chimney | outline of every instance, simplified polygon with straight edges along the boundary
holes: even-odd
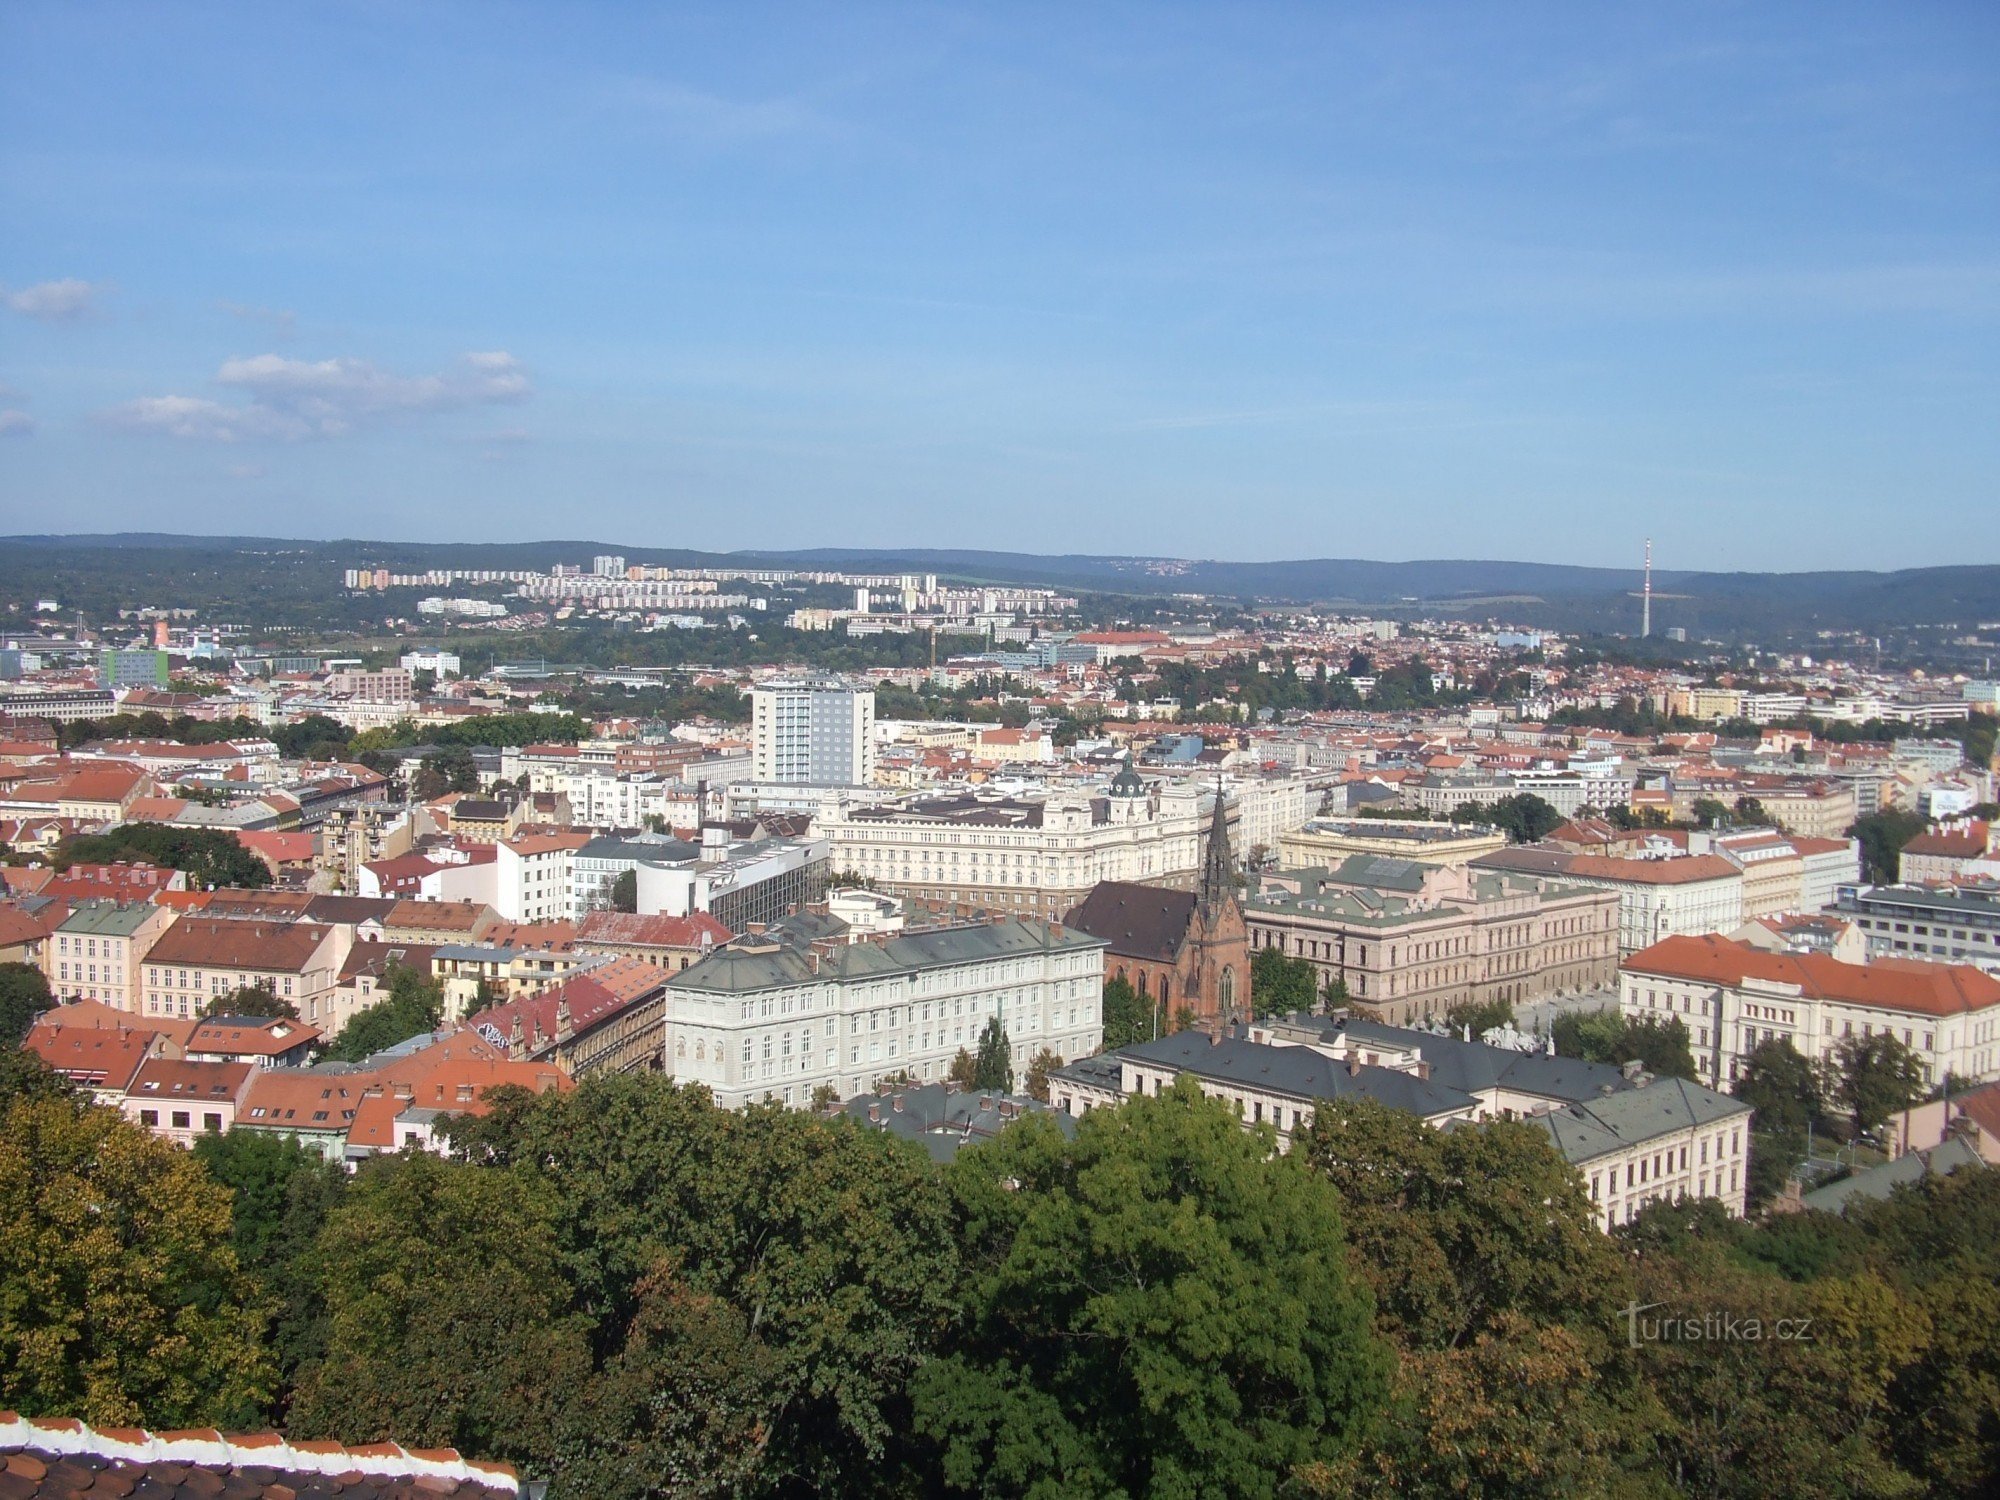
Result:
[[[904,1099],[900,1092],[893,1096],[892,1105],[893,1111],[899,1113],[904,1111]]]
[[[1350,1051],[1348,1061],[1348,1072],[1350,1077],[1358,1077],[1363,1065],[1358,1052]]]

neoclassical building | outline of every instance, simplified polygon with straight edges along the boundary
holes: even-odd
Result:
[[[1190,888],[1201,875],[1207,789],[1188,783],[1148,784],[1127,764],[1100,797],[1061,792],[1042,800],[965,793],[833,811],[819,825],[830,843],[832,868],[865,876],[871,887],[934,910],[1002,912],[1052,921],[1074,908],[1102,881],[1131,882]]]
[[[1125,978],[1159,1010],[1169,1028],[1184,1009],[1199,1023],[1243,1021],[1251,1016],[1250,949],[1242,904],[1238,896],[1224,800],[1218,793],[1213,806],[1199,886],[1193,892],[1127,881],[1101,881],[1069,915],[1067,925],[1107,942],[1106,979]]]

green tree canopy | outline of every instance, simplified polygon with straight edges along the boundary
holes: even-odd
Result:
[[[263,888],[273,883],[269,868],[230,833],[210,828],[179,828],[157,823],[131,823],[97,834],[78,835],[63,841],[54,854],[54,862],[63,868],[78,863],[108,863],[137,858],[157,865],[186,872],[191,883],[200,888]]]
[[[1624,1284],[1617,1259],[1597,1226],[1584,1183],[1539,1127],[1509,1120],[1449,1131],[1437,1130],[1410,1114],[1366,1101],[1342,1100],[1323,1103],[1294,1151],[1330,1181],[1342,1198],[1357,1267],[1373,1286],[1383,1326],[1410,1347],[1453,1348],[1493,1328],[1501,1314],[1517,1313],[1538,1324],[1565,1324],[1604,1335]]]
[[[388,1441],[518,1459],[552,1452],[559,1428],[557,1415],[591,1368],[585,1322],[575,1312],[558,1245],[556,1196],[529,1175],[481,1170],[412,1151],[371,1163],[328,1216],[310,1251],[310,1271],[326,1317],[325,1350],[302,1371],[289,1417],[293,1433],[351,1443]]]
[[[1049,1121],[1031,1116],[989,1143],[963,1152],[949,1170],[967,1262],[954,1349],[920,1369],[914,1387],[916,1429],[938,1447],[938,1478],[949,1491],[990,1496],[1273,1495],[1300,1465],[1337,1459],[1356,1439],[1386,1391],[1387,1355],[1369,1332],[1369,1299],[1347,1268],[1337,1196],[1295,1157],[1276,1154],[1270,1131],[1243,1131],[1235,1115],[1184,1079],[1168,1092],[1085,1115],[1070,1141]]]
[[[1752,1107],[1757,1130],[1786,1138],[1803,1137],[1809,1127],[1821,1118],[1822,1100],[1818,1077],[1812,1064],[1795,1050],[1788,1038],[1772,1037],[1757,1044],[1746,1056],[1732,1093]]]
[[[1830,1061],[1835,1099],[1850,1113],[1857,1131],[1867,1134],[1881,1127],[1891,1116],[1923,1100],[1930,1086],[1921,1060],[1911,1048],[1884,1030],[1870,1037],[1843,1037],[1837,1042]]]
[[[245,1427],[256,1423],[273,1384],[273,1366],[262,1339],[265,1310],[232,1245],[228,1194],[209,1179],[195,1158],[106,1110],[40,1092],[14,1098],[0,1118],[0,1401],[29,1415],[64,1415],[106,1425]]]
[[[1848,836],[1860,840],[1864,878],[1877,882],[1894,882],[1899,878],[1900,854],[1904,845],[1928,828],[1928,822],[1918,813],[1890,808],[1861,818],[1847,829]]]
[[[1003,1025],[997,1015],[988,1020],[980,1035],[972,1083],[973,1089],[1011,1094],[1014,1080],[1011,1045]]]
[[[240,987],[209,1001],[200,1012],[203,1017],[279,1018],[298,1019],[299,1013],[295,1005],[277,996],[273,990],[262,986],[250,985]]]
[[[490,1115],[454,1127],[454,1149],[473,1161],[533,1175],[555,1194],[565,1263],[607,1358],[646,1316],[646,1283],[670,1266],[660,1296],[720,1299],[732,1312],[705,1303],[683,1309],[706,1341],[747,1329],[741,1355],[766,1375],[757,1385],[753,1412],[715,1416],[710,1432],[733,1431],[738,1417],[760,1425],[765,1489],[784,1477],[803,1493],[871,1493],[871,1478],[900,1461],[906,1383],[945,1329],[957,1264],[943,1183],[916,1146],[854,1124],[764,1105],[739,1113],[716,1109],[705,1090],[638,1075],[587,1081],[570,1095],[498,1095]]]
[[[1686,1025],[1678,1019],[1645,1017],[1626,1018],[1614,1009],[1591,1012],[1569,1012],[1557,1017],[1550,1029],[1558,1054],[1617,1065],[1636,1060],[1655,1076],[1670,1076],[1699,1081]]]
[[[0,1047],[11,1048],[17,1046],[26,1035],[35,1016],[53,1007],[55,1001],[46,978],[38,967],[23,963],[0,963]]]
[[[1318,997],[1318,973],[1309,960],[1287,956],[1277,946],[1266,946],[1254,955],[1251,966],[1251,992],[1259,1015],[1280,1015],[1295,1012],[1312,1012]]]
[[[1104,983],[1102,1017],[1104,1050],[1111,1050],[1152,1038],[1156,1029],[1152,1005],[1140,996],[1129,981],[1115,976]]]
[[[437,980],[405,965],[392,965],[386,973],[386,995],[354,1014],[325,1050],[326,1060],[357,1062],[381,1050],[439,1027],[445,1006],[441,985]]]
[[[637,911],[638,898],[636,870],[629,869],[619,873],[612,881],[609,892],[610,909],[616,912],[633,913]]]

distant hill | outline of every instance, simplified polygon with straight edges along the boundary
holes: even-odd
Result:
[[[1389,562],[1349,559],[1242,562],[1070,554],[1053,556],[963,549],[752,549],[730,553],[650,548],[587,540],[447,544],[127,534],[0,537],[0,585],[16,591],[54,584],[63,571],[101,566],[104,551],[119,551],[118,573],[139,588],[156,573],[234,573],[274,591],[311,571],[314,594],[338,585],[338,569],[366,564],[410,572],[432,567],[527,568],[618,552],[635,563],[708,567],[841,569],[880,572],[928,571],[962,580],[1141,595],[1199,594],[1252,602],[1313,604],[1396,613],[1455,613],[1572,630],[1634,632],[1638,622],[1639,571],[1517,561],[1446,559]],[[1664,569],[1654,573],[1656,632],[1679,624],[1692,636],[1772,640],[1824,630],[1869,632],[1948,623],[1965,627],[2000,620],[2000,563],[1886,572],[1716,573]]]

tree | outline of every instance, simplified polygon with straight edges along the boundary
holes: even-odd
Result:
[[[1063,1065],[1063,1060],[1059,1054],[1046,1047],[1037,1052],[1031,1060],[1025,1078],[1024,1089],[1028,1096],[1043,1103],[1048,1103],[1050,1090],[1049,1079],[1052,1072]]]
[[[1155,1019],[1152,1005],[1140,996],[1130,982],[1122,977],[1114,977],[1104,983],[1102,1016],[1103,1048],[1108,1051],[1152,1038],[1155,1033]]]
[[[274,1379],[271,1359],[259,1341],[266,1312],[232,1245],[228,1193],[210,1181],[195,1158],[109,1111],[66,1097],[16,1097],[0,1120],[0,1400],[26,1414],[72,1416],[100,1425],[241,1428],[259,1422]]]
[[[210,1000],[200,1013],[205,1018],[226,1017],[299,1019],[299,1012],[291,1002],[279,998],[272,989],[249,984]]]
[[[1446,1011],[1445,1021],[1454,1031],[1462,1033],[1468,1028],[1473,1039],[1478,1040],[1487,1030],[1511,1026],[1516,1018],[1511,1002],[1498,999],[1485,1002],[1461,1002]]]
[[[971,1088],[978,1090],[1000,1093],[1012,1093],[1014,1079],[1011,1046],[1000,1018],[996,1015],[988,1020],[980,1035]]]
[[[1336,973],[1325,980],[1320,991],[1320,997],[1323,1008],[1328,1012],[1348,1006],[1351,1001],[1351,995],[1343,974]]]
[[[1270,1130],[1244,1131],[1233,1112],[1183,1078],[1167,1092],[1085,1115],[1073,1140],[1036,1116],[961,1154],[947,1170],[966,1259],[955,1347],[916,1372],[914,1427],[935,1446],[935,1478],[947,1491],[981,1495],[1271,1495],[1301,1465],[1336,1461],[1357,1438],[1386,1391],[1386,1353],[1369,1332],[1368,1300],[1347,1268],[1337,1196],[1296,1157],[1276,1154]]]
[[[394,1441],[520,1459],[547,1453],[556,1445],[556,1412],[590,1370],[586,1327],[574,1311],[559,1249],[556,1196],[534,1176],[466,1167],[419,1151],[371,1162],[329,1216],[310,1253],[310,1275],[326,1309],[326,1350],[303,1371],[290,1414],[291,1432],[351,1443]]]
[[[273,883],[269,868],[232,835],[212,828],[180,828],[158,823],[129,823],[100,834],[73,836],[59,845],[53,861],[63,868],[78,863],[106,863],[137,858],[158,865],[186,872],[192,885],[205,888],[263,888]]]
[[[816,1111],[825,1111],[835,1108],[842,1102],[839,1089],[829,1083],[822,1083],[813,1090],[809,1106]]]
[[[1703,829],[1711,829],[1728,817],[1728,806],[1720,800],[1710,797],[1702,797],[1694,800],[1691,809],[1692,814],[1699,827]]]
[[[961,1046],[954,1055],[946,1076],[946,1081],[964,1090],[976,1088],[977,1062],[972,1053]]]
[[[1767,811],[1759,799],[1747,795],[1738,797],[1734,804],[1734,813],[1737,821],[1746,825],[1759,826],[1768,824],[1770,820]]]
[[[1483,1334],[1500,1332],[1503,1315],[1517,1314],[1543,1326],[1561,1324],[1602,1338],[1626,1290],[1618,1256],[1598,1228],[1586,1185],[1540,1127],[1503,1120],[1447,1132],[1434,1129],[1416,1116],[1368,1101],[1344,1099],[1322,1103],[1293,1153],[1327,1179],[1341,1196],[1356,1270],[1370,1282],[1378,1306],[1378,1326],[1406,1348],[1439,1350],[1459,1347]]]
[[[1259,1014],[1280,1015],[1295,1012],[1309,1012],[1313,1009],[1317,988],[1317,971],[1309,959],[1289,957],[1274,945],[1259,950],[1253,957],[1251,967],[1251,990]]]
[[[36,966],[23,963],[0,963],[0,1047],[9,1048],[17,1046],[27,1034],[36,1015],[53,1008],[55,1001],[46,977]]]
[[[329,1212],[340,1202],[350,1179],[341,1166],[285,1137],[258,1129],[237,1129],[226,1133],[202,1135],[192,1152],[213,1181],[230,1190],[231,1243],[243,1268],[260,1283],[262,1299],[276,1312],[267,1339],[279,1376],[276,1415],[282,1419],[300,1368],[323,1353],[326,1335],[323,1306],[312,1282],[313,1246]]]
[[[589,1080],[567,1095],[496,1091],[491,1112],[453,1127],[453,1150],[472,1162],[533,1176],[555,1194],[563,1256],[579,1305],[595,1321],[600,1358],[611,1358],[647,1299],[642,1287],[666,1261],[688,1291],[725,1300],[776,1363],[752,1417],[762,1425],[764,1471],[796,1493],[861,1494],[900,1457],[908,1375],[933,1353],[948,1316],[957,1262],[945,1188],[922,1149],[881,1132],[776,1106],[721,1111],[699,1087],[678,1087],[655,1074]]]
[[[1732,1093],[1752,1108],[1758,1130],[1788,1139],[1804,1137],[1809,1127],[1821,1117],[1823,1104],[1818,1077],[1811,1063],[1796,1051],[1788,1038],[1774,1037],[1758,1043],[1746,1056]]]
[[[638,901],[636,870],[630,869],[620,872],[611,883],[609,894],[610,910],[623,913],[636,913]]]
[[[781,1377],[778,1355],[754,1335],[745,1316],[726,1299],[692,1288],[665,1259],[638,1288],[639,1305],[614,1356],[586,1383],[565,1420],[555,1456],[558,1495],[593,1500],[650,1500],[666,1496],[722,1500],[758,1490],[771,1392]]]
[[[1645,1017],[1623,1018],[1615,1009],[1592,1012],[1558,1015],[1550,1030],[1558,1054],[1617,1065],[1636,1060],[1654,1076],[1670,1076],[1699,1081],[1686,1025],[1678,1019]]]
[[[1500,799],[1488,807],[1486,820],[1505,831],[1513,843],[1530,843],[1542,839],[1565,821],[1561,813],[1551,804],[1534,793],[1522,792]]]
[[[1851,1113],[1857,1133],[1868,1134],[1880,1128],[1889,1117],[1921,1101],[1929,1089],[1923,1063],[1914,1051],[1885,1030],[1870,1037],[1843,1037],[1836,1045],[1831,1059],[1835,1097]]]
[[[386,995],[350,1018],[325,1051],[326,1061],[358,1062],[379,1051],[438,1028],[445,1005],[441,986],[436,980],[400,963],[389,968],[386,975]]]
[[[1895,882],[1899,877],[1900,851],[1905,844],[1928,828],[1927,820],[1915,813],[1891,808],[1862,818],[1848,828],[1847,835],[1860,840],[1864,878],[1878,882]]]

